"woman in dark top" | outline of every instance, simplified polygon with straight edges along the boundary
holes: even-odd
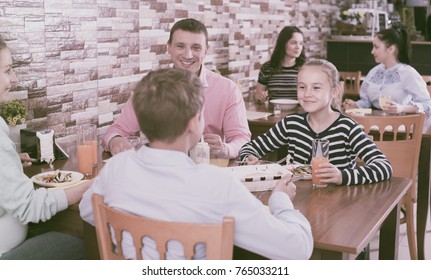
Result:
[[[258,82],[255,96],[256,100],[263,101],[270,99],[278,99],[282,98],[293,99],[297,99],[296,89],[297,85],[296,81],[299,68],[303,65],[306,59],[305,52],[303,46],[303,41],[304,37],[302,32],[298,27],[292,26],[287,26],[282,29],[277,39],[276,45],[270,60],[268,62],[264,63],[259,73]]]

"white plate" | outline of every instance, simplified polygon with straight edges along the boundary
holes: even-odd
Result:
[[[46,187],[65,187],[76,183],[85,177],[82,173],[78,172],[71,171],[57,170],[58,171],[53,171],[45,172],[35,175],[31,178],[33,182],[41,186]],[[71,173],[72,177],[72,181],[68,182],[60,183],[47,183],[42,181],[38,179],[40,176],[45,176],[51,174],[55,174],[56,172],[67,173]]]
[[[303,164],[288,164],[287,167],[288,170],[292,172],[293,172],[294,169],[305,165]],[[305,175],[300,179],[305,180],[310,180],[312,179],[312,175],[310,174],[306,174],[308,175]]]
[[[293,110],[299,103],[299,101],[298,100],[288,99],[273,99],[269,102],[275,105],[276,104],[280,105],[280,106],[282,110]]]
[[[278,164],[264,164],[262,165],[250,165],[230,167],[229,169],[233,172],[236,177],[245,184],[250,191],[263,191],[268,190],[274,188],[279,179],[283,176],[292,173],[284,167]]]

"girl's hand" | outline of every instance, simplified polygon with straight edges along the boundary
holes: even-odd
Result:
[[[258,101],[262,102],[266,102],[264,101],[268,100],[268,91],[264,90],[260,91],[257,91],[255,95],[255,97]]]
[[[393,101],[391,101],[389,106],[388,106],[386,111],[390,114],[404,113],[403,112],[404,106]]]
[[[355,101],[348,99],[347,99],[343,102],[342,106],[344,110],[355,108],[359,108],[358,107]]]
[[[320,178],[322,183],[334,183],[339,186],[342,182],[342,175],[340,170],[336,167],[330,163],[323,163],[319,165],[319,169],[314,172],[316,173],[318,178]]]
[[[19,154],[20,158],[20,159],[22,163],[23,167],[27,167],[32,165],[32,163],[38,161],[35,159],[30,157],[28,153],[21,153]]]
[[[259,163],[260,162],[258,158],[252,155],[248,155],[245,161],[245,163],[248,165],[255,165]]]

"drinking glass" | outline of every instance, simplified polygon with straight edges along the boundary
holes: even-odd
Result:
[[[140,148],[141,146],[141,140],[140,136],[126,136],[128,137],[124,137],[126,144],[125,150],[135,149],[136,150]]]
[[[322,188],[327,186],[327,183],[322,183],[320,178],[317,177],[315,172],[319,169],[319,165],[324,163],[328,163],[329,161],[329,140],[323,139],[314,139],[312,143],[312,181],[313,187],[318,188]]]
[[[203,146],[201,145],[197,145],[190,149],[189,154],[190,158],[197,164],[199,164],[203,162],[204,155]]]
[[[78,168],[79,172],[83,173],[87,177],[91,177],[97,168],[98,153],[97,152],[98,148],[97,141],[97,129],[95,125],[89,125],[85,126],[81,126],[77,134],[77,150]]]
[[[229,164],[229,151],[227,147],[223,146],[222,147],[216,148],[212,148],[210,151],[210,164],[215,165],[221,167],[227,167]]]
[[[382,110],[382,115],[388,115],[388,113],[386,113],[386,109],[387,110],[389,106],[391,101],[392,101],[391,96],[387,95],[380,95],[379,98],[379,104]]]

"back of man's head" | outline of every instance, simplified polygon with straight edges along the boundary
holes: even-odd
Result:
[[[199,78],[193,73],[189,71],[175,68],[170,69],[162,69],[149,72],[136,86],[132,99],[133,107],[142,132],[143,132],[150,142],[157,140],[168,142],[172,142],[185,132],[189,122],[196,114],[201,112],[204,102],[203,89]]]

